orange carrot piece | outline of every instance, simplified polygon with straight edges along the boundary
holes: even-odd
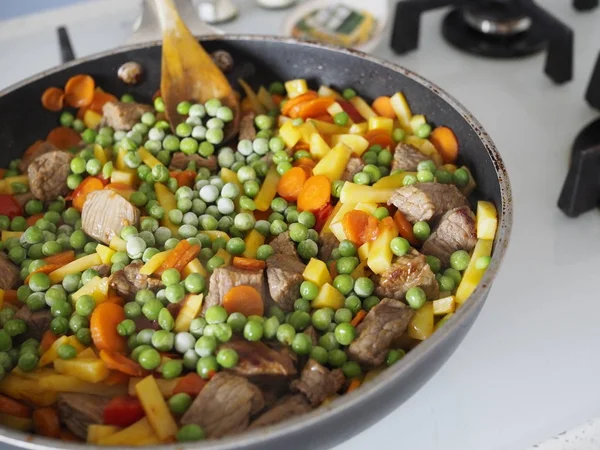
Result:
[[[18,298],[17,291],[15,290],[5,290],[4,295],[4,302],[8,303],[13,305],[22,306],[22,304],[19,300]]]
[[[18,417],[25,418],[29,418],[33,415],[30,407],[15,400],[9,397],[4,395],[0,395],[0,413],[2,413]]]
[[[208,382],[203,379],[196,373],[189,373],[182,377],[177,384],[173,390],[173,395],[180,393],[185,393],[195,398],[202,390],[207,383]]]
[[[65,441],[79,442],[83,442],[82,440],[69,430],[67,429],[62,429],[60,430],[59,439]]]
[[[294,118],[301,118],[305,119],[323,115],[327,113],[327,108],[332,105],[335,101],[334,97],[320,97],[298,104],[289,110],[289,117]]]
[[[266,265],[265,261],[252,258],[248,258],[244,257],[234,256],[232,263],[233,266],[240,269],[249,270],[260,270],[264,269]]]
[[[33,420],[33,428],[36,433],[47,437],[58,438],[60,435],[60,422],[57,409],[53,407],[45,407],[43,408],[38,408],[34,411],[32,416]]]
[[[29,227],[32,226],[34,226],[38,220],[43,218],[44,217],[44,213],[38,213],[40,214],[35,214],[31,216],[26,219],[26,222]]]
[[[41,100],[43,107],[51,111],[56,112],[60,111],[63,107],[64,103],[65,93],[62,89],[55,87],[49,87],[44,91],[42,95]]]
[[[71,147],[78,145],[81,141],[81,137],[77,132],[72,129],[67,127],[59,126],[50,131],[46,139],[46,141],[52,144],[58,148],[63,150],[67,150]]]
[[[46,263],[51,264],[56,264],[65,265],[75,260],[75,254],[73,250],[68,250],[55,255],[49,256],[43,259]]]
[[[365,317],[367,314],[367,312],[366,311],[361,309],[357,312],[356,316],[352,319],[351,324],[352,325],[355,327],[359,325]]]
[[[283,174],[279,180],[277,186],[277,193],[287,201],[296,201],[304,185],[308,178],[307,173],[301,167],[293,167]]]
[[[92,314],[90,322],[90,329],[93,342],[97,349],[102,350],[107,350],[117,352],[127,352],[127,344],[126,339],[117,333],[117,326],[121,321],[125,320],[125,314],[122,306],[115,303],[109,303],[105,302],[96,306]]]
[[[457,160],[459,149],[459,143],[457,138],[453,131],[449,128],[444,126],[439,126],[434,129],[428,138],[441,155],[444,164],[452,164]]]
[[[100,351],[99,356],[109,369],[111,369],[133,377],[140,377],[144,376],[145,372],[143,368],[139,364],[120,353],[113,351],[104,349]],[[103,303],[100,306],[107,304]]]
[[[73,198],[72,202],[73,206],[80,211],[82,210],[86,199],[87,195],[91,192],[104,189],[104,183],[99,178],[95,177],[86,177],[81,183],[73,193]]]
[[[318,98],[318,94],[314,91],[310,90],[308,92],[292,99],[288,99],[285,103],[281,109],[281,114],[289,117],[290,110],[296,106],[308,101]]]
[[[24,153],[22,157],[22,159],[28,159],[34,157],[38,147],[45,141],[42,140],[37,140],[29,146]]]
[[[44,333],[40,342],[40,349],[41,353],[43,353],[51,347],[54,342],[58,339],[58,336],[55,334],[50,330],[46,330]]]
[[[302,169],[306,174],[307,178],[310,178],[313,174],[313,168],[315,167],[316,163],[312,160],[309,158],[301,158],[295,162],[294,166]]]
[[[109,295],[105,301],[105,302],[112,303],[123,306],[125,303],[124,299],[116,295]]]
[[[390,97],[384,96],[376,98],[373,102],[372,107],[375,112],[380,116],[396,119],[396,115],[393,108],[392,109],[391,101]]]
[[[114,95],[107,93],[103,91],[96,90],[94,93],[93,98],[91,102],[87,108],[91,110],[101,114],[104,104],[111,102],[118,102],[118,99]]]
[[[110,386],[115,385],[124,384],[128,384],[130,376],[122,372],[116,370],[112,370],[110,374],[107,378],[103,380],[103,383]]]
[[[305,183],[298,197],[297,206],[300,211],[307,210],[313,212],[318,210],[329,203],[331,195],[331,182],[325,175],[316,175],[309,178]]]
[[[201,248],[199,244],[194,244],[184,252],[181,256],[177,261],[173,267],[180,272],[186,267],[188,263],[189,263],[197,257],[200,252]]]
[[[323,114],[325,115],[320,115],[313,118],[316,120],[318,120],[324,122],[333,124],[334,122],[334,121],[332,116],[328,114]]]
[[[178,181],[178,187],[185,186],[192,187],[194,183],[196,175],[196,172],[189,170],[182,171],[174,171],[170,172],[170,176],[174,178]]]
[[[342,219],[342,225],[347,238],[358,246],[362,245],[366,242],[369,242],[377,238],[378,232],[378,222],[376,218],[370,214],[360,210],[351,210],[344,215]]]
[[[91,76],[83,74],[79,74],[72,77],[68,80],[65,86],[65,99],[68,105],[77,108],[90,105],[94,97],[95,91],[95,82]]]
[[[384,148],[392,148],[395,144],[389,133],[387,131],[379,129],[369,131],[364,135],[365,139],[369,142],[369,146],[376,145],[380,145]]]
[[[61,267],[63,266],[59,264],[47,264],[35,270],[28,275],[24,281],[25,284],[28,284],[30,279],[33,274],[37,273],[41,273],[48,274],[52,272]]]
[[[160,267],[156,271],[155,273],[160,276],[166,270],[170,268],[174,267],[177,262],[186,251],[192,246],[188,241],[184,239],[179,242]]]
[[[353,379],[352,379],[347,388],[346,392],[349,393],[359,388],[361,384],[361,382],[359,379],[355,378]]]
[[[420,244],[420,241],[415,237],[412,224],[407,220],[401,211],[396,211],[393,217],[395,223],[398,229],[400,236],[406,239],[411,245],[416,246]]]
[[[254,287],[247,285],[238,285],[230,289],[223,297],[223,306],[227,311],[230,314],[234,312],[239,312],[243,314],[247,317],[251,315],[257,315],[262,316],[264,312],[264,303],[261,295]]]
[[[337,269],[337,265],[335,259],[328,264],[329,272],[333,280],[338,274]]]

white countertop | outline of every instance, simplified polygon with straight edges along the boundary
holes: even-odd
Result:
[[[515,222],[508,255],[482,313],[458,350],[435,376],[407,402],[374,426],[335,449],[360,450],[371,447],[386,448],[481,450],[525,449],[571,428],[586,424],[537,448],[551,450],[598,448],[598,424],[587,421],[600,416],[599,360],[595,360],[600,339],[598,265],[600,261],[600,215],[597,210],[574,220],[566,218],[555,205],[566,173],[571,142],[580,128],[599,115],[582,100],[600,45],[600,10],[587,14],[576,13],[565,0],[547,0],[541,3],[576,30],[575,81],[557,88],[542,74],[543,55],[512,62],[481,59],[459,53],[444,42],[438,31],[441,12],[427,14],[423,25],[420,51],[398,58],[389,49],[387,35],[373,54],[397,62],[429,78],[459,99],[484,125],[496,143],[508,168],[514,195]],[[54,28],[61,23],[68,25],[78,57],[119,45],[128,38],[137,3],[112,0],[97,0],[52,12],[0,24],[0,88],[60,62]],[[252,1],[240,1],[240,18],[221,27],[224,31],[279,34],[279,26],[286,13],[257,9]]]

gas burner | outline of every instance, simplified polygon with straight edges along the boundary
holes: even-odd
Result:
[[[397,2],[395,18],[390,47],[397,53],[401,54],[417,49],[421,14],[429,10],[447,6],[456,7],[443,19],[442,30],[444,38],[454,46],[464,51],[480,56],[495,58],[512,58],[528,56],[546,49],[547,53],[545,68],[545,72],[557,85],[572,80],[573,62],[573,31],[531,0],[405,0]],[[599,0],[575,0],[579,7],[584,7],[580,3],[596,2]]]
[[[574,0],[573,2],[574,8],[580,11],[586,11],[595,9],[600,4],[599,0]]]

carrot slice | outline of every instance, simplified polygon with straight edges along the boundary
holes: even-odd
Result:
[[[457,160],[459,149],[459,145],[457,137],[451,129],[445,126],[441,126],[434,129],[429,137],[429,139],[441,155],[444,164],[452,164]]]
[[[199,394],[207,383],[208,382],[204,380],[196,373],[189,373],[182,377],[177,384],[173,390],[173,395],[180,393],[186,393],[194,398]]]
[[[318,98],[318,94],[314,91],[310,90],[308,92],[292,99],[288,99],[285,103],[281,109],[281,114],[284,115],[289,116],[290,110],[296,106],[308,101]]]
[[[55,112],[60,111],[63,107],[64,103],[65,93],[62,89],[55,87],[49,87],[44,91],[42,95],[41,100],[43,107],[51,111]]]
[[[331,182],[325,175],[316,175],[309,178],[305,183],[298,197],[297,205],[299,210],[317,211],[329,203],[331,195]]]
[[[127,352],[127,347],[126,339],[117,333],[117,325],[125,319],[125,315],[123,307],[115,303],[108,303],[104,302],[96,306],[92,314],[90,322],[90,329],[93,342],[97,349],[102,350],[108,350],[118,352]]]
[[[333,206],[329,203],[322,207],[318,211],[314,212],[316,220],[315,229],[318,232],[320,232],[327,221],[333,210]]]
[[[22,159],[27,159],[32,157],[35,153],[37,149],[44,141],[42,140],[37,140],[32,144],[30,145],[24,153],[22,157]]]
[[[30,407],[15,400],[9,397],[4,395],[0,395],[0,413],[6,414],[18,417],[29,418],[33,415]]]
[[[319,97],[314,99],[304,102],[295,106],[289,110],[289,116],[292,118],[301,118],[305,119],[318,116],[323,115],[327,113],[327,108],[336,101],[333,97]]]
[[[65,99],[68,105],[78,108],[90,105],[94,97],[95,89],[95,82],[91,76],[83,74],[79,74],[72,77],[68,80],[65,86]]]
[[[306,174],[307,178],[311,177],[313,174],[313,169],[316,165],[315,161],[309,158],[301,158],[294,162],[294,166],[297,167],[301,168]]]
[[[170,176],[174,178],[178,181],[178,186],[185,186],[192,187],[194,183],[196,176],[196,172],[189,170],[185,170],[183,171],[174,171],[170,172]]]
[[[184,252],[181,256],[177,261],[173,267],[180,272],[186,267],[188,263],[189,263],[197,257],[200,252],[201,248],[199,244],[194,244]]]
[[[349,393],[359,388],[361,384],[361,382],[359,379],[355,378],[353,379],[352,379],[347,388],[346,392]]]
[[[59,126],[50,131],[46,139],[46,141],[52,144],[59,149],[67,150],[71,147],[78,145],[81,141],[81,137],[77,132],[72,129],[67,127]]]
[[[420,241],[415,237],[412,224],[407,220],[401,211],[396,211],[393,217],[395,223],[398,229],[399,234],[409,242],[413,246],[419,245]]]
[[[73,193],[73,198],[72,202],[73,206],[80,211],[82,210],[86,199],[88,194],[91,192],[104,189],[104,183],[99,178],[95,177],[86,177]]]
[[[48,274],[52,272],[61,267],[63,266],[59,264],[47,264],[35,270],[28,275],[25,280],[25,284],[28,284],[30,279],[33,274],[40,273]]]
[[[104,105],[109,102],[118,102],[118,99],[114,95],[107,93],[103,91],[96,90],[94,93],[93,98],[91,102],[87,108],[98,113],[102,113],[102,109]]]
[[[51,264],[56,264],[65,265],[75,260],[75,254],[73,250],[68,250],[55,255],[49,256],[43,259],[46,263]]]
[[[376,98],[373,102],[372,107],[375,112],[380,116],[396,119],[396,115],[393,108],[392,109],[391,101],[390,97],[384,96]]]
[[[376,239],[378,232],[378,222],[375,217],[361,210],[351,210],[344,215],[342,219],[342,225],[347,238],[359,246]]]
[[[355,327],[359,325],[365,317],[367,314],[367,312],[366,311],[361,309],[357,312],[356,316],[352,319],[351,324],[352,325]]]
[[[262,316],[264,312],[264,303],[261,295],[254,287],[247,285],[239,285],[230,289],[223,297],[223,306],[227,311],[230,314],[234,312],[239,312],[243,314],[247,317],[253,315],[257,315]]]
[[[103,380],[103,383],[110,386],[115,385],[124,384],[128,384],[129,380],[130,377],[126,374],[122,372],[116,370],[112,370],[110,374],[107,378]]]
[[[369,142],[369,146],[376,145],[380,145],[384,148],[392,148],[395,144],[393,140],[387,131],[379,129],[375,129],[367,132],[364,136],[365,138]]]
[[[160,276],[166,270],[170,268],[174,267],[177,262],[192,245],[185,239],[180,241],[162,264],[156,271],[155,273]]]
[[[55,334],[50,330],[46,330],[44,333],[40,342],[40,351],[43,353],[51,347],[54,342],[58,339],[58,336]]]
[[[26,222],[28,226],[34,226],[38,220],[44,217],[44,213],[38,213],[40,214],[35,214],[31,216],[26,219]]]
[[[235,256],[233,259],[232,264],[234,267],[246,270],[260,270],[264,269],[266,265],[265,261],[252,258],[241,257]]]
[[[279,180],[277,186],[277,193],[287,201],[296,201],[308,177],[306,171],[299,167],[293,167],[283,174]]]
[[[120,353],[104,349],[100,351],[99,356],[109,369],[111,369],[133,377],[143,377],[146,371],[137,363]],[[98,306],[107,304],[105,302]]]
[[[60,422],[57,409],[53,407],[45,407],[43,408],[38,408],[34,411],[32,416],[33,420],[33,427],[35,432],[43,436],[57,438],[60,436]]]

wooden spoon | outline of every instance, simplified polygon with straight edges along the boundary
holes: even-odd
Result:
[[[238,100],[229,82],[210,56],[191,33],[179,15],[172,0],[154,0],[156,9],[160,22],[163,36],[160,91],[165,104],[165,110],[166,116],[173,129],[180,123],[184,121],[185,117],[177,113],[176,106],[183,101],[194,101],[202,103],[213,98],[219,98],[225,106],[232,108],[234,119],[226,127],[224,131],[224,141],[228,140],[238,132],[239,128],[240,110]]]

